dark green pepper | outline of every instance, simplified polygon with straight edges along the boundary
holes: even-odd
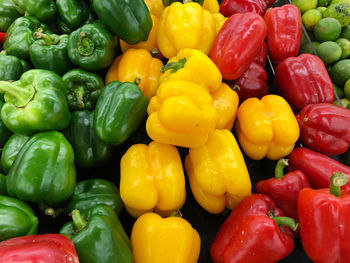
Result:
[[[1,118],[0,119],[0,147],[3,147],[7,141],[10,137],[12,133],[5,125]],[[0,101],[0,111],[5,103],[1,100]]]
[[[104,82],[100,76],[94,73],[87,72],[81,69],[73,69],[65,74],[62,78],[66,85],[68,89],[68,104],[71,111],[80,110],[93,110],[95,107],[98,98],[101,93],[104,86]]]
[[[24,72],[30,69],[30,68],[28,64],[25,60],[19,59],[15,56],[7,55],[5,50],[4,50],[0,52],[0,80],[10,80],[14,81],[19,79]]]
[[[109,207],[105,205],[97,205],[88,212],[87,221],[84,220],[80,214],[79,210],[73,210],[72,215],[73,222],[65,224],[60,231],[60,233],[69,237],[73,242],[81,263],[109,263],[113,262],[132,263],[133,261],[131,246],[130,241],[123,228],[115,212]]]
[[[57,9],[55,3],[51,0],[13,0],[14,4],[15,4],[18,11],[23,14],[34,16],[40,20],[46,22],[48,22],[52,21],[55,17]]]
[[[30,137],[28,136],[17,134],[13,134],[4,145],[1,156],[1,166],[4,172],[8,173],[14,161],[23,145],[28,141]]]
[[[7,195],[6,182],[6,176],[5,176],[2,174],[0,174],[0,195]]]
[[[5,196],[0,196],[0,242],[12,238],[27,235],[33,235],[37,233],[38,220],[33,211],[27,204],[21,201],[11,197]]]
[[[11,83],[7,81],[0,81],[0,92],[4,94],[5,103],[1,110],[1,117],[6,126],[15,133],[29,135],[39,131],[58,130],[66,128],[70,121],[70,112],[67,103],[67,92],[66,87],[62,79],[56,73],[46,70],[34,69],[26,72],[21,76],[20,80]]]
[[[56,131],[38,133],[31,137],[23,146],[19,152],[7,176],[7,191],[10,196],[14,196],[24,201],[37,202],[43,202],[49,205],[55,205],[67,200],[73,193],[76,182],[76,172],[74,164],[74,153],[72,147],[66,139],[63,134]]]
[[[17,18],[21,16],[21,15],[17,10],[12,0],[0,0],[0,32],[6,32],[8,28]]]
[[[124,142],[139,126],[145,118],[147,111],[148,101],[139,88],[133,83],[128,82],[122,83],[118,81],[114,81],[106,85],[99,98],[96,107],[94,117],[94,128],[97,136],[103,141],[114,145],[118,145]]]
[[[115,47],[117,46],[117,42],[112,33],[105,28],[96,24],[87,24],[71,33],[69,40],[68,49],[69,57],[73,63],[87,70],[95,71],[103,69],[110,65],[114,58],[115,52]]]
[[[58,16],[55,22],[57,30],[62,34],[69,34],[75,30],[76,29],[71,28],[59,17]]]

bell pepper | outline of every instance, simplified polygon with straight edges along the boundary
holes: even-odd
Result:
[[[306,175],[312,188],[314,189],[327,188],[329,185],[331,175],[337,171],[342,172],[350,177],[350,167],[343,164],[322,154],[313,151],[304,147],[300,147],[293,150],[293,151],[289,156],[289,163],[288,170],[290,171],[299,170],[303,171]],[[342,189],[346,190],[350,190],[350,184],[346,184]]]
[[[18,80],[25,71],[29,70],[29,68],[30,68],[28,64],[25,60],[19,59],[15,56],[7,55],[7,52],[4,50],[0,52],[0,80],[9,80],[13,81]]]
[[[35,40],[33,35],[40,27],[44,33],[48,34],[52,33],[46,25],[41,23],[38,19],[32,16],[26,16],[24,17],[20,17],[15,20],[8,29],[6,33],[5,41],[3,45],[3,49],[10,55],[16,56],[21,59],[29,59],[29,48]]]
[[[0,242],[11,238],[28,235],[32,235],[37,233],[38,219],[35,215],[33,210],[25,203],[17,199],[11,197],[5,196],[0,195]],[[0,245],[0,251],[1,249],[1,243]],[[1,263],[6,261],[0,261]]]
[[[5,125],[1,118],[0,119],[0,147],[2,148],[10,137],[12,133]],[[0,101],[0,111],[5,103],[1,100]],[[3,152],[2,153],[3,155]]]
[[[346,108],[326,103],[322,103],[318,104],[311,104],[304,107],[296,116],[300,129],[300,140],[302,144],[311,149],[330,156],[345,153],[349,147],[350,139],[350,132],[349,128],[350,122],[350,111]]]
[[[187,0],[163,0],[163,3],[165,7],[169,6],[176,2],[185,3],[187,2],[185,1]],[[192,0],[194,1],[190,0],[192,1],[187,1],[188,2],[193,2],[197,3],[201,5],[203,5],[204,0]]]
[[[210,251],[211,257],[215,263],[269,263],[276,262],[284,258],[291,253],[294,247],[294,243],[292,234],[289,228],[294,230],[298,227],[293,219],[284,216],[283,212],[276,205],[272,199],[265,195],[258,194],[254,194],[244,199],[234,210],[221,226],[211,246]]]
[[[189,153],[186,157],[185,164],[186,172],[188,176],[193,195],[198,203],[207,211],[214,214],[220,214],[226,207],[231,210],[242,200],[251,194],[251,184],[249,174],[243,156],[233,135],[229,130],[216,130],[209,134],[208,140],[203,146],[189,149]]]
[[[263,44],[267,30],[266,25],[262,17],[254,13],[244,13],[233,15],[226,21],[216,38],[210,52],[210,56],[221,72],[224,79],[229,80],[234,80],[239,78],[248,68],[260,51],[260,48]]]
[[[145,97],[149,99],[154,96],[159,85],[159,79],[161,75],[161,69],[163,65],[162,61],[158,59],[151,56],[150,52],[144,49],[128,49],[124,54],[116,58],[111,66],[110,66],[105,79],[106,84],[116,80],[122,82],[135,82],[141,90]]]
[[[137,217],[144,213],[154,211],[159,213],[163,216],[167,216],[174,211],[179,209],[183,206],[186,197],[185,184],[185,180],[180,156],[176,147],[156,142],[151,142],[148,146],[144,144],[136,144],[130,147],[123,156],[120,163],[120,194],[127,210],[132,217]]]
[[[70,35],[68,45],[68,55],[71,61],[75,64],[84,69],[88,70],[95,71],[103,69],[107,67],[112,63],[115,53],[115,49],[117,42],[112,33],[108,31],[105,27],[101,26],[96,23],[92,24],[87,24],[74,31]]]
[[[21,16],[21,15],[17,10],[15,5],[13,2],[13,0],[0,0],[0,32],[6,32],[8,28],[17,18]],[[1,40],[0,43],[2,43]]]
[[[280,159],[277,164],[275,168],[275,174],[273,178],[268,179],[259,181],[255,186],[256,193],[264,194],[268,196],[273,199],[277,206],[283,210],[286,215],[298,221],[297,205],[297,201],[299,192],[304,188],[310,188],[310,185],[306,176],[301,170],[297,170],[288,173],[284,175],[283,172],[284,167],[288,166],[288,159]]]
[[[28,141],[30,137],[28,136],[17,134],[13,134],[7,141],[4,146],[2,151],[1,158],[1,167],[5,173],[8,173],[22,146]]]
[[[160,78],[160,83],[170,80],[183,80],[194,83],[201,86],[206,89],[210,92],[216,91],[220,86],[222,81],[222,77],[220,72],[214,63],[210,59],[209,57],[199,50],[186,48],[179,51],[177,55],[168,60],[168,62],[161,70],[163,74]]]
[[[0,173],[0,195],[7,195],[6,177],[6,176]]]
[[[5,93],[4,97],[5,103],[1,110],[1,119],[10,130],[16,133],[27,135],[40,131],[55,130],[63,129],[68,126],[70,119],[70,114],[67,103],[66,96],[66,88],[61,78],[51,71],[36,69],[25,72],[19,80],[11,83],[7,81],[0,81],[0,93]]]
[[[94,122],[93,124],[94,130],[98,138],[107,143],[118,145],[123,143],[139,126],[146,116],[147,112],[148,101],[139,88],[135,84],[128,82],[122,83],[118,81],[114,81],[106,85],[98,99],[94,114]]]
[[[144,0],[144,1],[146,5],[149,10],[150,14],[155,16],[159,18],[160,18],[162,13],[165,8],[164,4],[163,4],[162,0]],[[153,24],[152,26],[154,26]]]
[[[267,59],[267,47],[265,41],[262,46],[261,45],[260,50],[254,61],[257,64],[262,65],[260,66],[265,67]]]
[[[134,263],[160,263],[164,262],[171,263],[194,263],[198,261],[201,243],[199,234],[185,219],[178,217],[161,218],[159,215],[152,213],[146,213],[137,219],[132,229],[131,236],[131,242],[133,249]]]
[[[64,82],[68,89],[68,105],[71,111],[82,110],[92,110],[95,108],[98,98],[100,95],[104,86],[104,83],[101,77],[97,74],[85,71],[81,69],[73,69],[66,73],[62,78]]]
[[[93,0],[92,7],[104,24],[106,24],[111,31],[117,36],[124,41],[129,44],[136,44],[139,42],[147,40],[152,27],[152,20],[148,8],[143,0],[134,0],[131,2],[128,0]]]
[[[280,93],[288,102],[291,106],[293,110],[298,111],[308,104],[323,103],[333,103],[334,99],[334,91],[332,83],[324,64],[317,56],[310,54],[302,54],[297,57],[290,57],[286,59],[277,66],[275,70],[275,85]]]
[[[68,52],[67,47],[69,39],[69,35],[58,35],[54,34],[48,35],[44,34],[40,28],[38,31],[34,33],[34,38],[37,39],[29,48],[29,53],[31,61],[35,68],[39,69],[43,69],[50,70],[58,74],[58,75],[62,75],[72,68],[73,68],[73,64],[70,60],[68,56]]]
[[[265,0],[267,7],[268,8],[272,7],[274,4],[276,0]]]
[[[281,97],[277,95],[266,95],[260,100],[256,98],[249,98],[242,103],[238,109],[237,114],[236,130],[240,144],[244,151],[251,159],[258,160],[262,159],[265,157],[271,160],[277,160],[291,153],[295,144],[299,137],[299,129],[297,121],[288,103]]]
[[[239,13],[243,13],[250,12],[255,13],[261,16],[263,16],[267,10],[267,6],[265,0],[224,0],[220,5],[220,13],[222,13],[225,17],[229,17],[234,14]]]
[[[207,141],[209,133],[213,131],[216,125],[218,117],[218,113],[213,105],[213,100],[210,94],[205,88],[194,83],[182,80],[169,80],[162,83],[159,87],[156,95],[151,100],[147,110],[149,116],[146,123],[146,130],[149,137],[155,141],[168,144],[184,147],[197,147],[202,145]]]
[[[268,53],[271,60],[275,65],[279,64],[281,62],[285,59],[289,57],[296,57],[299,51],[300,43],[302,32],[302,24],[301,15],[298,7],[292,4],[287,4],[280,7],[276,7],[271,9],[264,15],[264,19],[267,26],[267,42]]]
[[[219,4],[217,0],[204,0],[202,5],[203,7],[203,9],[207,10],[214,14],[215,13],[219,13],[219,8],[220,8]]]
[[[15,4],[16,8],[22,15],[26,14],[27,15],[33,16],[40,20],[41,21],[45,22],[49,22],[53,21],[56,16],[57,7],[56,6],[55,2],[51,0],[13,0],[14,5]]]
[[[14,196],[24,201],[37,202],[43,202],[49,205],[54,205],[62,202],[68,199],[73,193],[76,181],[76,172],[74,164],[74,153],[72,147],[62,134],[56,131],[38,133],[31,137],[21,148],[7,176],[7,189],[9,196]]]
[[[5,40],[6,33],[0,32],[0,44],[3,44]]]
[[[301,191],[298,198],[298,209],[300,225],[301,241],[305,252],[312,261],[318,263],[345,263],[350,261],[350,249],[347,245],[350,241],[348,233],[348,219],[350,215],[350,195],[348,190],[344,191],[339,190],[341,186],[348,182],[348,177],[343,174],[335,173],[331,179],[329,188],[315,190],[308,188]]]
[[[19,237],[7,240],[0,243],[0,262],[23,263],[21,262],[32,263],[36,263],[40,260],[47,260],[49,255],[52,262],[69,263],[80,263],[73,244],[70,239],[62,235],[56,234],[44,234],[42,235],[34,235]]]
[[[79,210],[73,210],[72,217],[73,222],[70,222],[66,224],[61,228],[60,233],[70,238],[73,242],[79,257],[80,262],[95,263],[108,263],[115,262],[132,263],[133,260],[130,241],[123,228],[115,212],[109,206],[100,204],[93,207],[88,213],[86,220],[81,216]]]

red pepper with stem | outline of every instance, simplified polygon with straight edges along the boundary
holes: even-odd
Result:
[[[266,0],[224,0],[220,5],[220,13],[227,17],[237,13],[241,13],[252,12],[262,16],[264,15],[267,9],[267,5],[265,1]]]
[[[5,40],[5,36],[6,34],[2,32],[0,32],[0,42],[1,44],[4,43]]]

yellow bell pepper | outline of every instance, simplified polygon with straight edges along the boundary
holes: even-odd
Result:
[[[158,215],[153,213],[147,213],[138,218],[133,226],[131,234],[131,240],[134,262],[137,263],[196,263],[199,257],[201,242],[198,232],[185,219],[178,217],[174,217],[162,218]]]
[[[165,6],[163,4],[162,0],[144,0],[144,1],[148,8],[151,14],[155,15],[156,17],[160,18],[162,13],[165,8]]]
[[[213,105],[213,101],[209,92],[204,88],[196,84],[182,80],[168,80],[160,85],[155,96],[151,100],[147,109],[149,116],[146,123],[146,130],[150,138],[154,140],[162,143],[185,147],[197,147],[202,145],[207,141],[209,133],[215,129],[218,116],[217,112]]]
[[[204,9],[205,9],[211,12],[212,13],[219,13],[219,4],[217,0],[204,0],[203,5],[202,5]]]
[[[120,168],[120,194],[127,210],[132,217],[137,217],[144,213],[154,211],[161,214],[162,216],[166,216],[182,207],[186,199],[185,181],[181,159],[176,147],[155,142],[151,142],[148,146],[144,144],[136,144],[130,147],[121,159]]]
[[[266,95],[260,100],[256,98],[249,98],[242,103],[238,109],[237,114],[236,130],[240,144],[246,154],[252,159],[259,160],[265,157],[272,160],[277,160],[291,153],[295,144],[299,137],[299,127],[295,116],[288,103],[281,97],[277,95]]]
[[[216,29],[216,33],[217,35],[228,18],[224,17],[221,13],[214,13],[213,16],[215,20]]]
[[[206,210],[211,213],[216,214],[221,213],[226,207],[231,210],[243,199],[251,194],[251,184],[249,174],[243,156],[237,143],[232,133],[227,130],[215,130],[209,136],[209,138],[205,145],[195,148],[191,148],[185,160],[185,168],[189,179],[192,192],[197,202]]]
[[[210,92],[217,90],[220,86],[222,82],[222,76],[219,70],[213,61],[205,54],[202,51],[194,49],[183,49],[178,52],[176,56],[171,58],[168,62],[162,69],[163,73],[160,78],[160,83],[164,82],[168,80],[185,80],[199,85],[205,88]]]
[[[159,85],[159,79],[161,75],[161,68],[163,67],[163,63],[158,59],[152,57],[150,53],[146,50],[142,49],[128,49],[124,54],[117,57],[109,68],[105,78],[106,86],[109,82],[117,80],[123,82],[129,81],[130,82],[136,82],[143,93],[148,99],[155,95],[157,89]]]

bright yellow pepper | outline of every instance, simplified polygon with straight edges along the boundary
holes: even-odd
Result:
[[[199,50],[186,48],[179,51],[176,56],[171,58],[168,62],[162,69],[163,73],[160,78],[160,83],[164,82],[168,80],[185,80],[199,85],[205,88],[210,92],[213,92],[219,88],[222,82],[222,76],[219,70],[213,61],[205,54]]]
[[[213,16],[215,20],[216,28],[216,33],[217,35],[228,18],[224,17],[221,13],[214,13]]]
[[[150,138],[158,142],[185,147],[197,147],[202,145],[207,141],[209,133],[215,129],[218,116],[217,112],[213,105],[213,101],[209,92],[204,88],[196,84],[182,80],[168,80],[160,85],[155,96],[151,100],[147,109],[149,116],[146,123],[146,130]]]
[[[151,142],[148,146],[144,144],[136,144],[130,147],[121,159],[120,168],[120,194],[127,210],[132,217],[137,217],[144,213],[154,211],[161,214],[162,216],[166,216],[182,207],[186,199],[185,181],[181,159],[176,147],[155,142]]]
[[[201,242],[198,232],[185,219],[178,217],[174,217],[162,218],[156,214],[152,213],[147,213],[138,218],[133,226],[131,234],[131,240],[134,262],[137,263],[196,263],[199,257]]]
[[[249,98],[242,103],[238,109],[237,114],[236,130],[240,144],[246,154],[252,159],[259,160],[265,157],[272,160],[277,160],[291,153],[295,144],[299,137],[299,127],[295,116],[288,103],[281,97],[277,95],[266,95],[260,100],[256,98]]]
[[[145,96],[149,99],[154,96],[159,85],[159,79],[161,75],[160,69],[163,67],[163,63],[158,59],[152,57],[150,53],[146,50],[142,49],[128,49],[124,54],[117,57],[109,68],[105,80],[106,86],[109,82],[117,80],[123,82],[129,81],[130,82],[138,82],[139,87]]]
[[[221,213],[226,207],[231,210],[243,199],[251,194],[251,184],[249,174],[239,147],[232,133],[227,130],[214,130],[209,136],[209,138],[205,145],[195,148],[191,148],[185,160],[185,168],[189,179],[192,192],[197,202],[206,210],[211,213],[216,214]]]
[[[151,14],[155,15],[156,17],[160,18],[162,13],[165,8],[165,6],[163,4],[162,0],[144,0],[144,1],[148,8]]]
[[[211,12],[212,13],[219,13],[219,4],[217,0],[204,0],[203,5],[202,5],[204,9],[205,9]]]

